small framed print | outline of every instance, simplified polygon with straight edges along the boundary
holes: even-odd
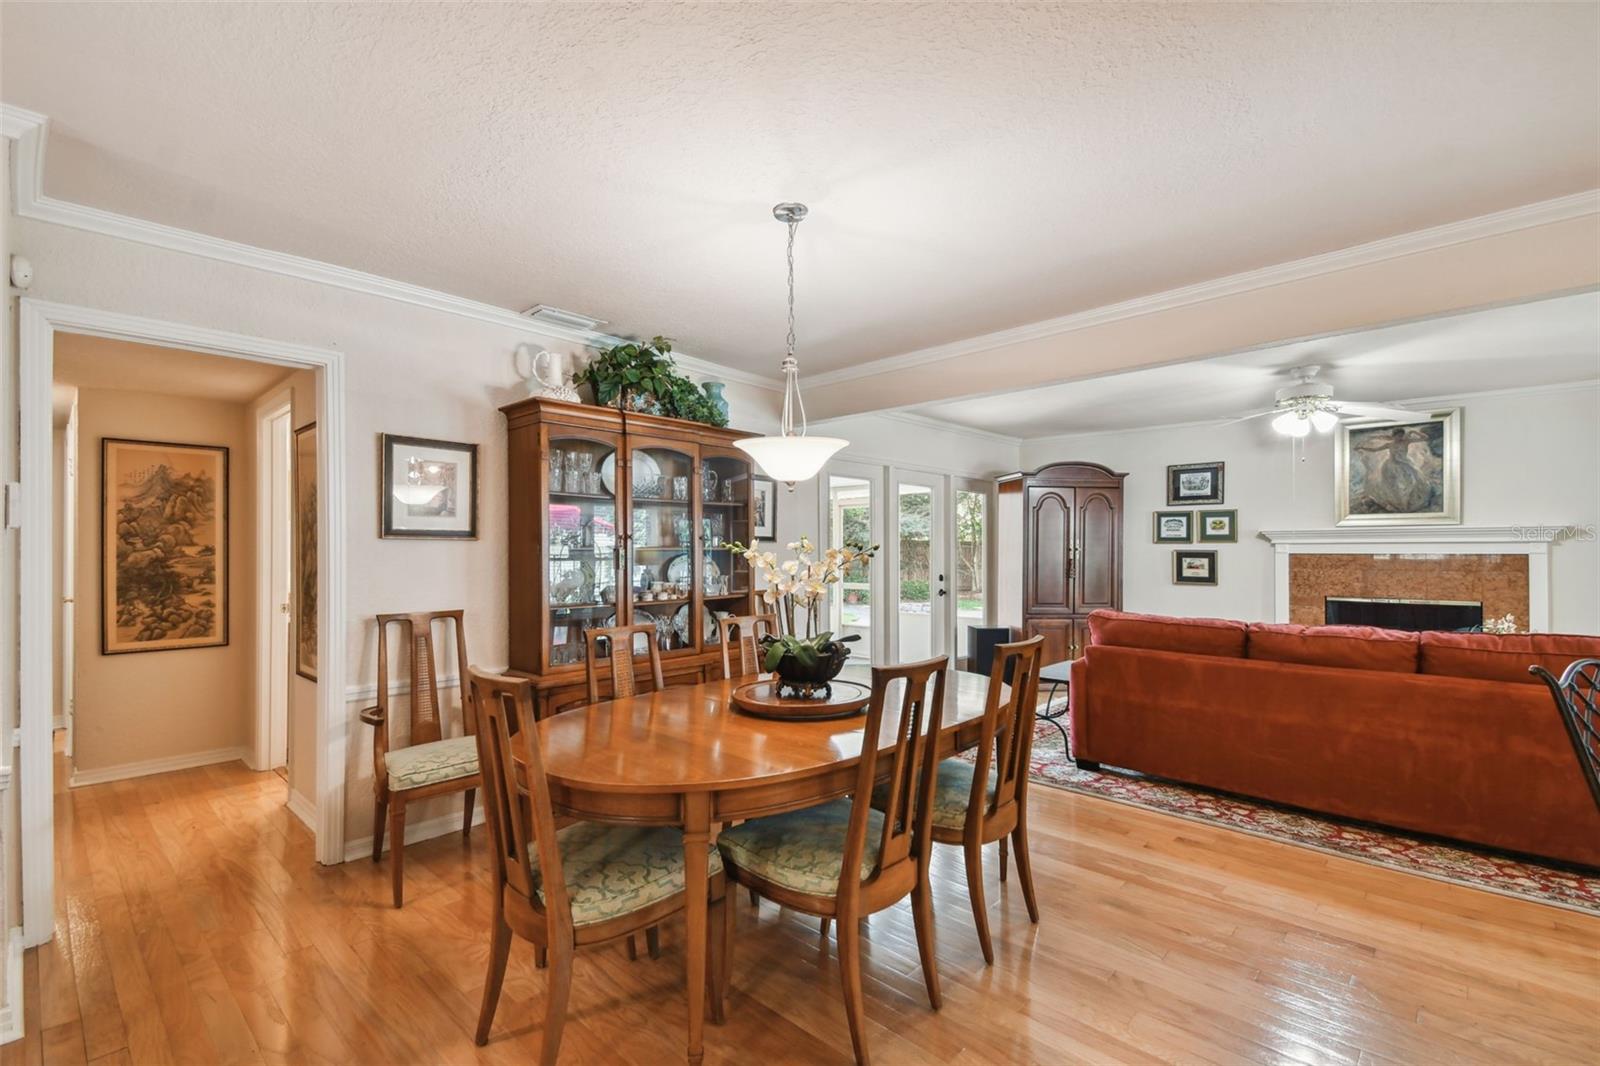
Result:
[[[382,466],[381,537],[425,539],[477,539],[477,445],[386,434],[381,435]]]
[[[1236,508],[1226,510],[1203,510],[1198,513],[1197,523],[1197,541],[1203,543],[1235,543],[1238,538]]]
[[[318,638],[317,629],[318,565],[317,542],[318,519],[317,476],[317,424],[313,422],[294,431],[294,443],[292,456],[295,518],[294,528],[295,554],[293,566],[294,582],[294,638],[296,673],[314,682],[318,679]]]
[[[1203,505],[1210,504],[1219,505],[1224,502],[1224,462],[1210,462],[1189,464],[1171,465],[1167,466],[1167,506]]]
[[[772,479],[762,476],[754,476],[751,482],[752,496],[754,504],[754,518],[752,530],[752,540],[776,539],[776,498],[775,483]]]
[[[1193,511],[1156,511],[1153,520],[1153,542],[1158,543],[1176,543],[1187,544],[1193,542]]]
[[[1175,550],[1173,554],[1174,564],[1174,583],[1182,585],[1217,585],[1217,553],[1213,551],[1185,550]]]

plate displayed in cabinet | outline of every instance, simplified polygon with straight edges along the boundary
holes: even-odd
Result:
[[[655,459],[646,452],[635,452],[633,459],[633,483],[637,485],[658,482],[661,477],[661,470]],[[601,482],[608,494],[616,496],[615,477],[615,453],[611,453],[603,460],[600,471]]]

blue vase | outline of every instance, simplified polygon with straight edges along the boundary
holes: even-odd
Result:
[[[702,384],[702,388],[708,398],[726,421],[729,415],[729,403],[723,395],[724,383],[717,381],[707,381]]]

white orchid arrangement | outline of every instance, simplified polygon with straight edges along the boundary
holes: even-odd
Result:
[[[797,612],[805,612],[805,640],[825,643],[832,633],[819,633],[823,605],[829,586],[840,583],[851,566],[874,558],[880,546],[829,548],[819,553],[807,535],[797,540],[786,545],[795,556],[780,562],[775,552],[761,550],[758,542],[747,547],[734,542],[728,546],[744,558],[765,583],[759,598],[778,615],[781,634],[798,640]]]
[[[1515,614],[1507,614],[1501,618],[1495,619],[1485,619],[1482,624],[1482,628],[1485,633],[1498,634],[1515,634],[1520,632]]]

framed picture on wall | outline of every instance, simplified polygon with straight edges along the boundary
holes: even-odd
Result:
[[[477,445],[386,434],[381,435],[382,468],[381,537],[427,539],[477,539]]]
[[[1167,468],[1167,505],[1172,506],[1219,504],[1224,503],[1224,462],[1219,462],[1170,465]]]
[[[225,646],[228,642],[228,474],[229,452],[227,447],[102,438],[102,575],[101,650],[105,655]]]
[[[318,647],[318,540],[317,431],[315,421],[294,431],[292,480],[295,510],[293,575],[294,585],[293,609],[295,662],[296,673],[313,682],[317,681]]]
[[[1461,493],[1460,408],[1418,414],[1413,420],[1341,423],[1335,431],[1335,484],[1337,525],[1380,525],[1461,524]]]
[[[1173,583],[1183,585],[1214,585],[1218,584],[1217,565],[1217,553],[1213,551],[1189,550],[1175,550],[1173,554],[1174,566]]]
[[[1193,511],[1155,511],[1153,521],[1153,542],[1158,543],[1191,543],[1193,539]]]
[[[753,539],[776,539],[776,499],[775,482],[769,478],[757,475],[751,478],[752,497],[754,504]]]
[[[1203,543],[1236,543],[1238,538],[1236,508],[1226,510],[1203,510],[1197,513],[1197,541]]]

